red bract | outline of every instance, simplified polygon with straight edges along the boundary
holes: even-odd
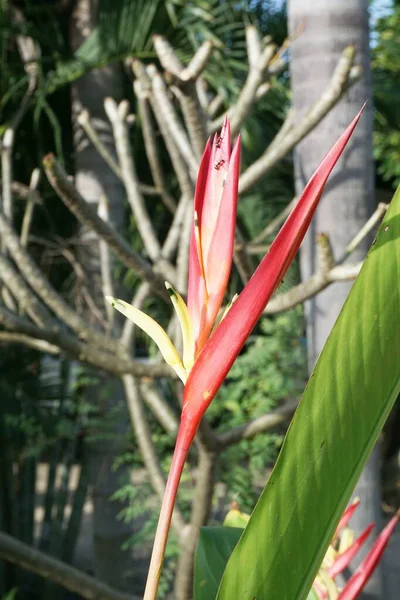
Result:
[[[194,220],[191,235],[188,292],[187,302],[195,337],[195,356],[196,358],[209,336],[223,301],[226,290],[232,263],[240,165],[240,136],[236,141],[231,155],[229,120],[225,119],[220,135],[215,137],[212,146],[208,141],[201,161],[196,188],[194,206]]]
[[[340,595],[338,600],[354,600],[358,597],[370,578],[379,562],[399,519],[399,513],[397,513],[389,522],[379,535],[368,554],[346,584]]]
[[[327,569],[328,574],[331,578],[335,578],[347,568],[365,542],[373,528],[374,524],[373,523],[368,526],[358,538],[343,552],[337,556],[332,566]]]
[[[356,497],[352,502],[346,509],[343,514],[340,520],[336,530],[334,538],[346,527],[350,520],[360,503],[360,499]]]

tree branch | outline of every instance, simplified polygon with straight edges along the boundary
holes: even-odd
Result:
[[[23,345],[34,349],[44,353],[55,355],[59,355],[61,351],[59,347],[49,343],[43,340],[36,339],[24,334],[15,333],[0,331],[0,343],[7,344],[14,344]]]
[[[45,578],[54,582],[88,600],[139,600],[138,596],[130,596],[113,589],[107,585],[69,565],[58,560],[0,531],[0,555],[3,559],[18,565],[20,567],[38,574]]]
[[[40,328],[19,317],[5,307],[0,305],[0,324],[10,331],[35,339],[47,342],[63,351],[67,356],[111,373],[116,376],[131,374],[138,377],[165,377],[177,379],[174,371],[165,364],[152,364],[140,362],[129,358],[124,348],[120,345],[118,353],[112,354],[99,350],[95,344],[88,344],[81,342],[75,337],[57,327],[50,328]]]
[[[82,197],[73,185],[69,181],[65,173],[52,154],[48,154],[43,161],[47,176],[52,186],[68,208],[84,226],[96,232],[109,246],[117,258],[119,258],[128,268],[132,269],[142,278],[149,282],[157,293],[166,300],[168,298],[162,278],[153,271],[150,264],[134,251],[122,236],[109,224],[105,222],[98,216],[96,212]]]
[[[174,213],[176,209],[176,202],[169,194],[165,176],[161,164],[159,157],[154,129],[146,95],[142,91],[142,87],[139,81],[134,81],[134,89],[138,102],[139,112],[142,125],[142,130],[146,154],[148,160],[154,183],[159,191],[163,202],[170,212]]]
[[[188,167],[192,181],[196,180],[198,168],[198,160],[195,156],[190,142],[186,132],[168,95],[168,91],[163,79],[154,65],[149,65],[147,72],[151,80],[154,101],[162,112],[164,121],[167,127],[168,134],[174,141],[184,162]]]
[[[4,217],[0,214],[0,233],[13,259],[23,276],[25,280],[44,303],[48,307],[63,321],[72,329],[77,332],[82,339],[90,340],[114,352],[118,350],[118,344],[116,340],[106,336],[99,331],[87,326],[86,322],[72,309],[54,289],[33,260],[27,252],[20,246],[19,241],[10,225]]]
[[[132,210],[138,230],[146,250],[151,259],[155,262],[159,257],[161,248],[148,213],[144,200],[139,189],[139,183],[130,145],[126,119],[129,109],[129,105],[127,101],[122,101],[118,106],[112,98],[106,98],[104,105],[105,110],[113,129],[115,143],[121,170],[122,178],[127,195],[128,201]]]
[[[330,84],[321,97],[308,112],[297,126],[290,128],[283,139],[279,138],[279,131],[276,139],[280,139],[278,144],[274,140],[263,154],[242,174],[239,184],[239,193],[244,193],[261,180],[270,169],[281,159],[315,127],[341,98],[351,84],[360,77],[360,69],[352,70],[355,54],[355,48],[351,46],[345,49],[332,76]]]
[[[157,420],[166,432],[171,435],[176,435],[179,427],[179,421],[175,414],[166,401],[165,401],[156,385],[150,380],[142,379],[140,386],[140,391],[146,404],[150,409]]]
[[[252,438],[259,434],[272,430],[285,423],[293,416],[298,404],[298,400],[288,400],[281,406],[266,414],[252,420],[240,426],[234,428],[226,432],[222,433],[216,435],[216,440],[220,450],[221,451],[230,446],[238,443],[243,440]]]
[[[132,375],[124,375],[122,379],[124,387],[133,430],[148,474],[153,488],[162,503],[164,495],[165,487],[165,481],[164,477],[151,436],[151,432],[144,412],[142,400],[135,380]],[[172,524],[179,534],[185,526],[184,519],[176,506],[172,520]]]

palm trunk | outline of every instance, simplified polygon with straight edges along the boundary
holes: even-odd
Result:
[[[363,69],[362,79],[348,91],[342,100],[296,149],[295,158],[296,190],[300,192],[322,158],[367,99],[369,104],[356,130],[350,147],[344,154],[331,179],[310,230],[302,247],[300,258],[302,278],[307,279],[316,269],[316,233],[328,233],[336,257],[341,256],[348,243],[361,227],[370,214],[374,204],[374,174],[372,152],[372,95],[369,53],[368,0],[289,0],[288,5],[289,26],[291,34],[303,30],[292,45],[291,74],[294,107],[298,119],[322,95],[344,48],[353,44],[358,51],[357,62]],[[306,305],[306,314],[309,366],[311,372],[332,327],[351,288],[351,284],[339,283],[331,286]],[[358,531],[374,520],[378,528],[381,520],[380,495],[379,457],[377,449],[367,465],[354,494],[361,496],[361,505],[352,523]],[[368,598],[383,597],[382,575],[379,569],[368,587]],[[363,259],[370,242],[366,240],[351,257],[351,262]]]
[[[93,503],[93,555],[95,575],[113,587],[128,592],[130,586],[127,575],[131,568],[130,553],[122,550],[121,546],[132,533],[132,528],[117,518],[122,506],[110,498],[122,482],[126,482],[129,474],[128,468],[114,471],[113,466],[115,460],[125,448],[124,440],[127,428],[128,418],[124,413],[125,405],[121,382],[104,378],[104,374],[97,373],[98,383],[87,387],[88,399],[93,402],[103,423],[109,422],[108,412],[118,405],[121,409],[113,428],[115,434],[112,439],[107,437],[88,444],[88,474]],[[117,64],[87,73],[72,86],[72,99],[75,157],[75,185],[86,201],[97,206],[100,200],[107,199],[109,219],[117,230],[122,231],[124,220],[124,205],[125,195],[121,182],[109,168],[88,140],[77,122],[76,117],[83,108],[88,110],[95,129],[110,152],[115,154],[112,132],[103,107],[104,100],[108,95],[119,101],[122,94],[122,72]],[[106,318],[102,289],[101,256],[98,236],[92,231],[81,229],[79,235],[79,259],[87,274],[87,286],[97,306]],[[72,48],[77,48],[92,31],[95,24],[94,3],[90,0],[77,0],[72,17],[70,32]],[[83,308],[88,321],[94,321],[93,310]]]

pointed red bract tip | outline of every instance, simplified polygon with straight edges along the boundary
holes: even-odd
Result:
[[[352,517],[354,513],[357,509],[360,503],[360,499],[356,497],[352,502],[346,509],[343,514],[340,520],[335,533],[335,537],[346,527]]]

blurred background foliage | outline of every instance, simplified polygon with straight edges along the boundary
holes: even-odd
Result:
[[[17,50],[16,37],[20,34],[31,36],[40,46],[39,84],[17,133],[14,157],[14,179],[26,184],[45,153],[55,151],[70,173],[73,169],[72,121],[69,84],[93,68],[119,62],[125,70],[125,96],[136,110],[127,62],[136,56],[146,62],[156,61],[151,36],[161,31],[185,63],[205,39],[211,39],[216,49],[205,74],[209,85],[223,96],[225,108],[237,97],[246,76],[245,24],[257,23],[264,35],[281,44],[287,36],[285,3],[272,0],[119,0],[98,0],[98,23],[96,29],[74,54],[67,36],[73,3],[66,1],[27,0],[15,2],[25,19],[15,22],[11,0],[1,0],[0,47],[2,69],[0,73],[0,127],[2,132],[20,104],[27,85],[27,78]],[[87,473],[84,458],[92,439],[107,436],[112,428],[99,419],[91,403],[86,402],[84,390],[90,373],[61,359],[41,358],[36,352],[10,347],[0,355],[0,392],[2,400],[0,447],[0,462],[5,483],[1,486],[0,517],[1,528],[31,544],[35,534],[39,548],[71,562],[87,493]],[[307,372],[302,309],[293,310],[280,316],[262,319],[230,373],[229,378],[209,410],[210,423],[224,431],[271,410],[283,399],[297,397],[304,388]],[[376,21],[373,49],[375,121],[374,142],[380,186],[392,187],[400,182],[400,2],[395,2],[394,8]],[[44,202],[35,213],[31,251],[61,293],[73,299],[75,279],[71,267],[56,250],[60,241],[74,251],[75,222],[43,178],[39,187]],[[218,478],[225,500],[236,500],[243,511],[251,511],[267,470],[272,465],[282,439],[282,433],[264,434],[231,448],[222,457]],[[269,220],[278,214],[293,196],[292,164],[290,155],[240,202],[238,222],[247,239],[255,236]],[[272,90],[257,104],[243,128],[244,164],[254,161],[279,129],[290,102],[288,69],[274,79]],[[138,546],[152,538],[157,519],[157,503],[146,479],[124,482],[114,496],[115,502],[128,502],[121,512],[121,519],[139,522],[143,527],[130,542]],[[0,561],[0,590],[3,594],[17,586],[26,598],[54,598],[54,588]],[[174,442],[149,414],[153,438],[167,469]],[[115,469],[126,463],[139,472],[143,465],[132,433],[126,437],[126,448],[115,465]],[[143,144],[139,121],[130,134],[139,169],[146,183]],[[163,573],[163,593],[169,589],[178,545],[172,536],[168,551],[171,561]],[[39,493],[35,484],[39,464],[48,463],[47,487]],[[187,472],[182,487],[182,511],[188,511],[192,490]],[[42,530],[34,531],[34,509],[39,504],[44,512]],[[151,311],[166,319],[168,308],[152,299]],[[298,281],[298,270],[295,264],[284,283],[284,290]],[[120,272],[129,291],[138,283],[131,273]],[[72,496],[68,486],[74,464],[80,466]],[[178,412],[174,391],[168,383],[162,390]],[[126,233],[135,247],[140,246],[134,222]],[[240,288],[239,276],[233,273],[230,294]],[[217,493],[214,519],[224,519]],[[23,202],[16,202],[16,220],[22,217]],[[163,228],[163,214],[157,214],[157,227]],[[149,350],[142,339],[143,354]],[[72,512],[64,510],[68,502]]]

